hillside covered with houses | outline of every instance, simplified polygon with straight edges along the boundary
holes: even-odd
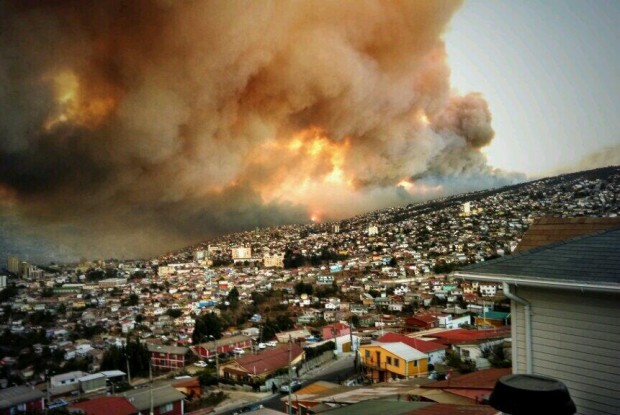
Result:
[[[0,391],[27,386],[34,402],[118,392],[135,393],[133,386],[148,377],[199,371],[202,386],[222,382],[248,386],[259,392],[279,388],[290,367],[303,371],[311,362],[322,363],[326,355],[354,353],[356,360],[351,385],[387,383],[419,378],[437,381],[486,369],[504,370],[511,367],[511,326],[510,303],[499,282],[455,279],[454,272],[467,266],[514,255],[532,223],[542,218],[606,218],[614,225],[620,212],[620,168],[612,167],[532,181],[523,184],[376,211],[337,222],[258,229],[219,237],[157,258],[134,260],[84,260],[78,264],[31,264],[11,256],[0,279]],[[160,405],[171,405],[187,396],[169,390],[159,395],[171,397]]]

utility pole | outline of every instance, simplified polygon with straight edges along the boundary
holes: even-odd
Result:
[[[130,371],[129,358],[127,354],[125,352],[126,361],[127,371],[127,375],[128,383],[131,387],[131,376]]]
[[[291,366],[292,356],[292,341],[290,333],[289,335],[289,339],[288,343],[289,343],[288,353],[289,351],[288,362],[289,381],[288,390],[288,415],[292,415],[292,370]]]
[[[213,340],[215,348],[215,353],[216,371],[216,379],[219,386],[219,359],[218,344],[218,340],[212,335],[208,335],[208,338],[214,339]]]
[[[149,377],[150,385],[149,389],[150,399],[150,415],[154,415],[154,409],[153,392],[153,388],[152,367],[152,358],[150,358],[149,361]]]
[[[218,343],[217,339],[214,338],[215,347],[215,351],[216,369],[216,380],[219,387],[219,360]]]
[[[354,356],[354,366],[355,374],[357,374],[357,348],[354,349],[353,330],[352,315],[349,321],[350,331],[350,337],[351,349],[354,353],[353,358]]]

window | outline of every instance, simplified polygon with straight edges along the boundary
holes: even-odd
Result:
[[[416,360],[414,360],[414,367],[417,367],[418,365],[418,361]]]
[[[470,356],[470,351],[468,350],[462,350],[462,357],[467,358],[471,357]]]
[[[392,364],[392,358],[389,356],[387,356],[386,359],[387,364],[390,365]]]
[[[168,403],[159,407],[159,413],[162,414],[170,412],[173,410],[173,403]]]
[[[395,367],[399,367],[400,362],[399,359],[395,358],[394,361],[394,365]]]
[[[370,356],[370,352],[369,350],[365,350],[365,358],[369,358]]]

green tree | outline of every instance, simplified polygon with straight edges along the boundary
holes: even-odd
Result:
[[[223,326],[222,321],[216,314],[212,313],[208,313],[198,317],[195,321],[194,332],[193,330],[192,340],[193,344],[197,344],[203,341],[203,339],[212,336],[216,339],[220,339],[222,336]]]
[[[237,288],[233,287],[229,292],[227,296],[227,300],[229,303],[230,308],[234,310],[238,308],[239,302],[239,292]]]
[[[128,306],[137,306],[139,303],[139,297],[136,293],[132,293],[129,297],[126,304]]]
[[[149,360],[150,358],[147,346],[141,343],[139,339],[134,340],[128,339],[125,347],[110,346],[104,353],[101,364],[101,370],[126,370],[127,361],[129,361],[131,376],[146,376],[149,372]]]
[[[182,310],[178,309],[168,309],[166,312],[167,315],[173,318],[177,318],[181,317],[183,313]]]

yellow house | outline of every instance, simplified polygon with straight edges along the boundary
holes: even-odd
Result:
[[[361,365],[364,371],[366,377],[374,382],[384,382],[399,379],[407,379],[422,376],[426,376],[428,372],[428,356],[425,354],[402,342],[388,343],[377,343],[360,346]]]

